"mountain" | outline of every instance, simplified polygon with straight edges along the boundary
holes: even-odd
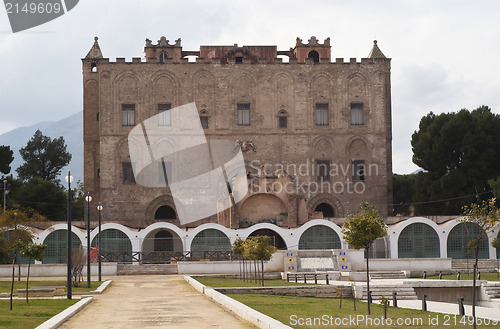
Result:
[[[11,164],[11,175],[17,176],[16,169],[24,162],[19,153],[19,149],[26,146],[27,142],[32,138],[36,130],[40,130],[44,135],[54,138],[63,137],[67,145],[67,149],[72,155],[72,159],[68,166],[62,169],[61,174],[59,178],[64,185],[65,183],[64,176],[67,175],[68,170],[71,170],[71,174],[74,178],[73,184],[79,180],[83,181],[83,110],[59,121],[51,121],[38,123],[31,126],[20,127],[0,135],[0,145],[10,146],[14,153],[14,160]]]

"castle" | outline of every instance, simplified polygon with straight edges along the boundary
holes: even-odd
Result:
[[[97,39],[86,57],[82,59],[84,96],[84,170],[85,190],[104,205],[103,218],[134,228],[143,228],[158,221],[167,222],[183,228],[196,227],[204,223],[217,223],[232,229],[244,228],[257,223],[270,222],[282,227],[294,228],[316,218],[343,218],[347,212],[357,212],[362,200],[376,205],[383,215],[391,214],[392,192],[391,111],[390,61],[382,52],[375,41],[367,58],[332,61],[330,38],[322,43],[313,36],[305,43],[298,37],[294,47],[281,52],[276,46],[201,46],[198,51],[183,51],[180,38],[172,43],[163,36],[156,44],[147,38],[144,50],[145,60],[133,57],[130,63],[119,57],[113,62],[103,56]],[[161,115],[163,124],[169,124],[170,117],[166,115],[169,110],[192,102],[196,104],[202,128],[208,141],[219,139],[229,140],[240,145],[244,156],[250,193],[229,210],[183,225],[179,220],[179,210],[168,186],[144,187],[136,183],[127,138],[133,128],[150,117]],[[278,184],[287,188],[275,188]]]

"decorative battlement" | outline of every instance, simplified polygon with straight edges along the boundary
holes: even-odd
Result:
[[[186,63],[193,64],[209,63],[222,64],[281,64],[285,65],[302,64],[312,65],[321,64],[348,64],[371,63],[388,60],[378,46],[376,39],[367,58],[362,58],[360,62],[355,58],[350,58],[347,63],[343,58],[337,58],[332,63],[331,54],[330,38],[325,39],[321,44],[315,36],[311,36],[307,43],[303,43],[301,38],[297,38],[295,47],[287,51],[278,51],[276,46],[240,46],[236,44],[229,46],[200,46],[200,51],[182,51],[181,38],[177,39],[172,45],[163,35],[154,45],[150,39],[146,39],[145,50],[145,62],[138,58],[133,58],[131,63],[137,64],[141,63],[174,64],[182,64]],[[83,60],[92,63],[92,69],[96,71],[98,63],[110,63],[109,59],[103,57],[96,36],[93,46]],[[117,58],[115,63],[121,64],[128,63],[124,58]],[[284,61],[279,56],[287,56],[289,61]]]
[[[321,46],[326,47],[330,47],[330,38],[325,39],[323,44],[320,44],[315,36],[312,36],[308,41],[308,43],[306,44],[302,43],[302,39],[298,37],[297,36],[296,43],[296,47],[306,47],[304,46],[312,47],[316,47]]]

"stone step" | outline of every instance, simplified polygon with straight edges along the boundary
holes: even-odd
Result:
[[[373,279],[402,279],[406,278],[404,272],[398,271],[379,271],[375,272],[370,272],[370,278]]]
[[[141,265],[127,264],[118,264],[117,269],[117,275],[124,275],[131,274],[129,275],[138,274],[174,274],[178,273],[177,264],[145,264]]]
[[[452,262],[452,269],[458,270],[470,268],[468,269],[472,270],[473,269],[474,259],[468,259],[470,260],[462,259],[453,259]],[[498,268],[498,265],[496,260],[487,260],[483,259],[478,261],[478,269],[481,270],[490,269],[490,270]]]
[[[397,300],[417,300],[417,296],[413,288],[408,286],[381,286],[375,285],[377,286],[370,286],[370,290],[372,291],[372,300],[380,300],[383,295],[387,298],[392,299],[393,292],[397,292]],[[363,289],[363,294],[362,299],[367,301],[367,294],[366,289]]]

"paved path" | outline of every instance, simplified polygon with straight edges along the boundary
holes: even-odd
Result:
[[[239,319],[233,314],[219,306],[190,287],[180,275],[142,275],[138,276],[114,276],[112,285],[101,295],[96,295],[94,302],[64,324],[61,328],[70,329],[117,328],[123,329],[128,328],[138,329],[155,328],[198,328],[228,328],[235,329],[242,328],[251,329],[256,328],[247,322]]]

